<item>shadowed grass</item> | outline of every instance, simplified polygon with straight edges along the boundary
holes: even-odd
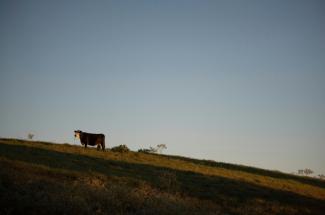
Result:
[[[267,169],[262,178],[260,174],[255,175],[251,172],[247,173],[230,168],[214,166],[192,159],[188,160],[171,157],[131,152],[127,153],[98,152],[91,149],[86,150],[80,147],[39,142],[27,142],[19,140],[0,140],[1,188],[8,196],[14,190],[12,199],[5,198],[1,202],[11,202],[16,199],[22,198],[19,191],[25,190],[26,195],[32,198],[31,189],[36,189],[38,185],[48,187],[53,191],[42,191],[40,195],[49,199],[47,204],[56,204],[56,200],[50,199],[62,194],[56,190],[62,190],[65,195],[76,196],[77,200],[66,199],[73,204],[87,205],[87,199],[84,194],[91,193],[98,203],[101,212],[108,212],[112,210],[101,204],[117,204],[115,213],[124,214],[142,214],[143,210],[147,210],[153,213],[168,214],[166,210],[160,209],[156,210],[152,207],[170,207],[174,214],[199,214],[203,212],[207,214],[229,213],[238,214],[321,214],[325,209],[325,193],[322,186],[312,186],[312,183],[305,184],[298,178],[295,182],[295,178],[276,178],[272,175],[267,177]],[[78,211],[78,206],[71,208],[62,203],[61,210],[70,213]],[[98,196],[108,199],[108,195],[119,195],[105,203]],[[87,209],[80,212],[90,213],[94,206],[92,202],[90,206],[83,206]],[[25,180],[30,180],[35,187],[31,188],[23,184]],[[151,201],[157,197],[161,197],[158,204]],[[142,199],[146,192],[150,192],[147,200]],[[92,192],[95,183],[96,193]],[[175,204],[175,207],[164,205]],[[15,183],[19,184],[18,191]],[[76,190],[69,190],[74,186]],[[129,192],[135,195],[130,197]],[[35,204],[30,200],[31,205]]]
[[[196,164],[203,165],[231,170],[244,171],[242,172],[252,173],[256,175],[266,176],[274,178],[285,179],[290,179],[302,182],[303,183],[321,187],[321,188],[325,188],[325,184],[323,181],[308,177],[292,175],[293,174],[288,174],[277,171],[266,170],[264,169],[247,166],[236,164],[237,165],[227,163],[219,162],[208,160],[201,160],[184,157],[180,156],[166,155],[155,155],[158,156],[182,160]]]

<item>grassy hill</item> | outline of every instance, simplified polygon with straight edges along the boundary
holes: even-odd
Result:
[[[67,144],[58,144],[10,139],[0,139],[0,214],[148,214],[325,214],[325,182],[320,180],[292,175],[250,167],[182,157],[133,152],[121,153],[109,151],[104,152],[89,148],[85,149],[81,147]]]

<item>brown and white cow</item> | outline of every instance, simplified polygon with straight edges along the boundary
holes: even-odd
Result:
[[[104,151],[105,151],[105,135],[103,134],[96,134],[83,132],[80,130],[75,130],[74,133],[75,138],[81,139],[80,140],[81,144],[85,146],[86,149],[88,145],[92,146],[96,146],[97,144],[97,150],[101,149],[100,148]]]

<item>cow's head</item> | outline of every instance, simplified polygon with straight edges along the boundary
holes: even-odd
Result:
[[[75,130],[74,133],[74,137],[80,139],[80,136],[82,132],[81,130]]]

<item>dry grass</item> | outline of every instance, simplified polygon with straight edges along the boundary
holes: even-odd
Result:
[[[294,176],[277,172],[242,166],[173,156],[169,156],[132,152],[120,153],[108,151],[103,152],[65,144],[56,144],[9,139],[0,139],[0,201],[2,205],[0,209],[0,214],[125,214],[322,214],[325,209],[325,182],[316,179]]]

